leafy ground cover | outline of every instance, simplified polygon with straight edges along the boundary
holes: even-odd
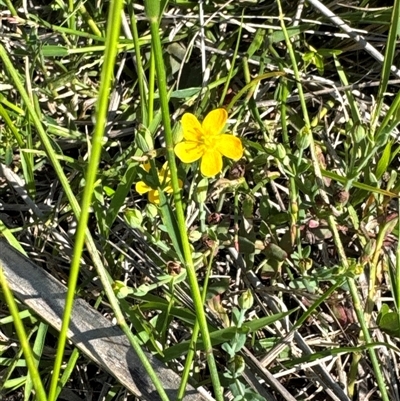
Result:
[[[147,349],[182,377],[177,399],[183,399],[186,383],[206,388],[210,399],[259,400],[398,400],[400,269],[398,265],[398,134],[400,73],[396,48],[399,19],[399,2],[354,1],[349,4],[317,1],[145,2],[40,2],[0,2],[0,235],[60,281],[69,284],[63,328],[59,334],[18,302],[15,306],[2,275],[0,389],[3,399],[99,399],[106,400],[139,399],[66,342],[73,295],[84,298],[122,328],[136,351]],[[150,367],[148,371],[162,400],[169,399]],[[24,313],[23,331],[17,329],[18,309]],[[33,347],[33,364],[25,341],[26,336]]]

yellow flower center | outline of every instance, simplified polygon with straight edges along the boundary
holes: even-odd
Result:
[[[212,149],[216,146],[217,136],[217,135],[204,134],[202,137],[202,141],[204,145],[206,151],[208,149]]]

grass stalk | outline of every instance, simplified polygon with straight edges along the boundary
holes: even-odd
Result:
[[[116,0],[111,3],[107,27],[108,35],[107,35],[103,67],[102,72],[96,116],[96,123],[92,141],[91,151],[87,170],[80,217],[78,223],[68,283],[68,287],[61,329],[59,336],[58,344],[54,367],[49,393],[49,400],[54,401],[56,398],[57,388],[61,367],[63,360],[68,331],[80,266],[80,261],[83,250],[89,217],[90,210],[100,158],[104,131],[107,121],[107,115],[110,91],[113,80],[113,75],[119,37],[123,0]]]
[[[225,98],[229,88],[231,84],[231,82],[235,68],[235,63],[239,49],[240,44],[242,36],[242,25],[241,25],[238,32],[238,35],[235,48],[234,53],[232,57],[230,68],[227,77],[225,84],[223,88],[221,96],[219,102],[219,107],[222,107],[224,104]]]
[[[152,119],[149,117],[150,113],[150,109],[147,103],[147,95],[146,82],[144,78],[145,74],[144,75],[143,64],[141,54],[141,47],[138,30],[137,23],[137,18],[136,18],[133,5],[129,3],[130,16],[132,35],[135,51],[135,65],[138,78],[138,82],[140,98],[141,106],[141,114],[142,122],[149,125]]]
[[[374,133],[379,120],[384,99],[387,90],[388,82],[390,78],[393,60],[397,49],[397,42],[400,26],[400,0],[394,0],[394,3],[392,7],[390,27],[389,33],[385,48],[385,52],[381,76],[381,81],[374,111],[371,120],[371,131]]]
[[[156,68],[157,76],[157,81],[160,98],[162,116],[168,161],[171,173],[171,182],[173,190],[176,211],[176,215],[187,273],[195,310],[205,347],[205,351],[216,398],[219,401],[223,401],[223,395],[208,329],[207,322],[192,256],[185,220],[181,195],[178,179],[177,168],[175,159],[173,138],[169,113],[168,96],[166,84],[166,77],[161,44],[159,33],[160,3],[149,0],[145,0],[146,13],[149,20],[152,39],[152,45]]]
[[[394,219],[385,224],[381,225],[376,241],[375,248],[370,265],[368,295],[364,311],[364,314],[366,322],[369,323],[373,309],[376,293],[376,279],[378,270],[378,266],[382,252],[382,248],[387,235],[393,228],[397,221]]]
[[[185,391],[187,383],[189,379],[190,371],[195,354],[196,350],[196,344],[200,328],[198,320],[196,320],[193,331],[188,351],[185,362],[185,364],[177,397],[177,401],[181,401],[185,395]],[[204,284],[202,292],[202,300],[203,304],[205,303],[207,292],[208,285],[212,269],[212,265],[216,248],[214,246],[210,253],[210,257],[207,266],[207,270],[206,275],[204,280]]]
[[[30,346],[24,325],[19,314],[18,308],[13,295],[9,287],[5,277],[2,265],[0,263],[0,283],[4,297],[8,306],[14,322],[14,326],[21,344],[21,345],[32,382],[33,388],[35,389],[36,395],[38,401],[46,401],[47,399],[44,387],[36,365],[35,357]]]
[[[367,323],[363,312],[354,278],[349,275],[347,279],[347,283],[350,289],[350,293],[352,298],[355,312],[362,331],[364,341],[368,344],[372,344],[372,340],[369,331]],[[381,395],[383,401],[389,401],[388,395],[384,380],[376,353],[374,348],[370,347],[368,351],[375,376]],[[328,224],[333,234],[333,238],[342,264],[348,273],[350,268],[342,242],[341,242],[335,219],[331,214],[328,218]],[[359,354],[355,355],[356,359],[360,358]]]
[[[310,145],[311,161],[318,186],[321,190],[319,192],[325,203],[329,203],[324,190],[322,189],[323,185],[323,179],[319,163],[317,158],[313,134],[304,93],[301,81],[301,77],[297,66],[297,62],[293,47],[285,25],[283,9],[280,0],[277,1],[279,12],[279,17],[281,25],[291,62],[291,66],[293,70],[297,88],[299,94],[299,98],[305,124],[301,131],[297,135],[307,135],[310,141]],[[302,153],[303,149],[300,149],[300,156]],[[301,155],[298,160],[300,164]]]
[[[396,302],[395,301],[397,308],[397,312],[399,315],[399,322],[400,320],[400,241],[398,241],[396,251],[396,266],[395,264],[396,269],[395,278],[396,276],[395,285],[395,290],[394,295]],[[400,218],[398,218],[398,232],[400,232]],[[400,207],[400,198],[398,201],[398,207]]]
[[[50,141],[38,115],[26,92],[17,72],[3,47],[0,43],[0,56],[19,93],[25,104],[29,114],[31,117],[47,155],[51,162],[77,220],[80,220],[81,211],[80,206],[69,184],[69,182],[60,164],[58,155],[53,149]],[[153,382],[163,401],[167,401],[168,398],[152,367],[140,346],[139,342],[130,330],[127,324],[111,285],[110,278],[103,264],[90,231],[86,229],[86,245],[96,270],[115,315],[118,324],[126,335],[136,353],[140,359],[150,378]],[[1,220],[0,222],[0,229],[11,242],[24,253],[19,244],[4,226],[1,230]]]
[[[101,37],[103,35],[102,34],[96,23],[83,4],[82,3],[79,7],[79,11],[82,16],[85,20],[88,25],[91,29],[93,33],[97,36]]]

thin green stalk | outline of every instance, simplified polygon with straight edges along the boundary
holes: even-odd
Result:
[[[154,114],[154,109],[155,87],[155,78],[156,74],[155,69],[155,57],[152,50],[150,58],[149,77],[149,86],[148,107],[148,112],[149,116],[148,119],[150,125],[152,121]]]
[[[32,103],[20,79],[19,73],[15,69],[4,48],[0,42],[0,57],[17,90],[20,94],[30,115],[35,126],[41,142],[62,186],[71,207],[77,220],[79,220],[81,212],[80,206],[70,186],[69,181],[64,172],[60,164],[58,155],[53,149],[52,144]],[[89,230],[87,228],[86,233],[86,245],[106,294],[115,315],[117,323],[126,335],[130,343],[137,354],[150,378],[153,382],[160,396],[163,401],[169,401],[164,389],[141,347],[137,339],[130,330],[127,324],[111,285],[111,280],[106,270],[100,257],[95,243]],[[7,230],[3,227],[2,232],[9,236],[10,241],[14,242]]]
[[[82,3],[79,8],[79,11],[82,16],[86,21],[86,22],[94,34],[100,37],[102,36],[102,34],[96,23],[92,17],[88,12],[86,8]]]
[[[70,29],[76,29],[76,21],[74,7],[74,0],[69,0],[68,3],[68,15],[70,16],[68,20],[68,25]]]
[[[226,193],[224,192],[222,193],[221,193],[218,199],[217,204],[215,209],[216,213],[220,213],[223,207],[226,196]]]
[[[74,348],[69,358],[60,380],[60,384],[58,387],[56,396],[58,400],[58,398],[63,388],[71,378],[71,376],[73,373],[77,362],[80,356],[80,351],[76,348]]]
[[[43,353],[48,326],[46,323],[40,322],[38,327],[34,344],[32,349],[35,360],[35,366],[38,367],[41,358]],[[24,399],[28,400],[31,394],[33,387],[33,382],[30,372],[28,374],[24,390]]]
[[[158,89],[159,91],[167,154],[167,158],[169,163],[171,174],[171,182],[173,190],[176,212],[176,216],[180,234],[188,278],[192,294],[195,310],[203,340],[212,382],[216,399],[219,401],[223,401],[223,393],[219,378],[208,329],[207,322],[192,256],[190,245],[188,237],[179,184],[174,151],[174,145],[169,112],[167,87],[165,70],[159,30],[160,6],[160,2],[149,0],[145,0],[145,11],[149,20],[152,40],[152,47],[156,66]]]
[[[302,251],[300,237],[300,233],[297,227],[299,203],[298,198],[298,193],[295,178],[291,175],[289,175],[289,194],[290,202],[289,206],[290,220],[290,233],[291,243],[293,247],[297,242],[299,255],[302,255]],[[289,95],[288,81],[286,77],[282,77],[280,80],[280,93],[279,97],[280,103],[280,107],[282,134],[282,141],[288,153],[292,151],[290,144],[290,139],[288,134],[287,113],[287,99]],[[268,48],[278,61],[280,59],[279,55],[271,44]],[[282,71],[284,67],[280,62],[279,66]]]
[[[295,178],[291,175],[289,177],[289,192],[290,202],[289,206],[290,218],[290,236],[292,245],[298,244],[299,255],[301,255],[301,248],[300,233],[297,227],[299,205],[298,204],[298,194]],[[290,142],[288,133],[287,118],[287,108],[286,103],[289,92],[287,85],[287,80],[284,76],[281,80],[281,84],[282,88],[281,93],[281,107],[280,105],[281,115],[282,137],[285,147],[290,147]]]
[[[234,229],[233,227],[234,233],[233,246],[237,252],[240,252],[239,247],[239,209],[240,211],[239,204],[239,200],[238,191],[235,191],[234,198]]]
[[[186,387],[189,377],[190,371],[195,354],[195,348],[199,332],[200,327],[199,326],[198,320],[196,320],[193,331],[186,358],[184,369],[181,376],[181,380],[177,396],[177,401],[181,401],[185,395],[185,391]],[[212,269],[212,265],[214,257],[216,246],[214,246],[210,254],[210,258],[207,266],[207,270],[204,282],[202,293],[202,299],[203,305],[205,302],[209,280]]]
[[[369,283],[368,292],[368,298],[365,305],[364,314],[367,323],[369,323],[372,311],[373,311],[374,303],[376,292],[376,283],[377,269],[380,258],[383,245],[384,241],[387,236],[387,233],[391,231],[396,223],[395,219],[387,223],[383,224],[380,228],[376,241],[374,253],[370,265]]]
[[[355,387],[356,383],[358,374],[358,368],[361,358],[362,354],[358,352],[353,354],[347,379],[347,392],[350,399],[354,399]]]
[[[400,314],[400,241],[398,241],[398,243],[396,251],[396,280],[394,284],[395,287],[394,296],[396,300],[397,310],[398,314]],[[398,218],[398,232],[400,232],[400,218]],[[400,198],[398,201],[398,206],[400,209]]]
[[[28,340],[24,325],[19,314],[18,308],[13,295],[9,287],[5,277],[2,265],[0,263],[0,283],[4,297],[14,321],[14,326],[21,344],[32,383],[36,393],[37,401],[46,401],[47,399],[45,391],[38,371],[36,365],[35,357],[34,356]]]
[[[241,109],[241,115],[245,113],[247,102],[250,110],[254,119],[258,124],[263,133],[267,131],[264,123],[261,117],[253,95],[257,86],[253,86],[249,91],[246,97],[245,102],[243,102]],[[246,84],[249,84],[251,81],[251,74],[248,61],[250,60],[245,56],[242,60],[243,73]],[[268,141],[273,141],[270,137]],[[238,123],[240,120],[238,117]]]
[[[397,50],[397,39],[399,34],[400,24],[400,0],[395,0],[393,5],[389,32],[385,48],[384,62],[383,63],[381,77],[381,81],[377,98],[371,120],[371,131],[374,133],[379,120],[383,103],[391,73],[392,63]]]
[[[307,107],[303,90],[299,71],[297,66],[297,62],[293,47],[285,25],[284,16],[280,0],[277,1],[279,12],[279,17],[286,44],[289,54],[291,62],[291,66],[294,72],[297,87],[304,121],[305,125],[302,130],[298,135],[305,135],[309,137],[310,141],[310,146],[311,160],[317,183],[320,188],[323,188],[323,181],[320,167],[316,153],[315,145]],[[321,189],[320,191],[320,195],[326,203],[328,203],[325,192]],[[299,152],[302,153],[302,148]],[[300,157],[299,162],[300,164]]]
[[[121,13],[123,4],[123,0],[114,0],[110,5],[109,16],[107,26],[108,36],[107,34],[104,58],[99,94],[99,99],[97,107],[96,122],[87,172],[80,217],[78,223],[76,236],[68,283],[68,287],[61,329],[60,331],[57,350],[49,393],[49,400],[54,401],[56,398],[57,388],[64,352],[73,305],[77,281],[79,273],[80,261],[82,255],[90,209],[102,148],[102,142],[104,131],[107,121],[107,116],[110,88],[112,82],[121,22]]]
[[[303,89],[301,83],[301,78],[297,66],[297,62],[293,47],[285,25],[284,16],[280,0],[278,0],[277,3],[279,11],[279,17],[283,34],[285,38],[285,41],[290,58],[291,62],[291,66],[293,70],[296,83],[299,94],[300,103],[306,128],[310,128],[310,121],[307,106],[305,100]]]
[[[148,127],[153,118],[147,117],[150,115],[150,111],[147,105],[147,95],[145,82],[145,76],[143,68],[141,53],[141,47],[137,25],[137,21],[133,5],[129,2],[129,8],[131,24],[132,35],[134,44],[135,52],[135,62],[136,70],[138,78],[138,84],[140,97],[141,107],[141,114],[142,122]]]
[[[10,12],[13,17],[18,17],[18,14],[16,10],[13,5],[13,4],[14,3],[9,0],[5,0],[5,1],[7,8]]]
[[[372,344],[372,340],[369,331],[367,323],[364,316],[354,278],[348,276],[347,281],[352,299],[355,312],[362,331],[364,341],[368,344]],[[368,351],[375,376],[383,401],[389,401],[387,390],[385,384],[377,356],[374,348],[369,348]],[[333,235],[334,242],[342,264],[346,271],[349,271],[350,266],[347,260],[346,254],[342,244],[334,217],[331,214],[328,218],[328,223]]]
[[[235,63],[239,49],[240,44],[241,42],[243,25],[241,23],[239,28],[236,45],[233,56],[232,57],[230,69],[228,73],[227,79],[224,86],[220,99],[219,103],[219,107],[221,107],[224,105],[224,101],[228,90],[229,89],[235,68]],[[243,16],[245,8],[244,10],[243,8],[242,16],[242,20],[243,20]]]

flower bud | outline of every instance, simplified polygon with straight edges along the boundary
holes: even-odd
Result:
[[[136,142],[140,150],[141,149],[144,153],[148,153],[154,149],[153,139],[150,132],[147,128],[142,125],[139,129],[136,136]]]
[[[245,309],[245,310],[249,309],[253,306],[254,300],[252,292],[250,289],[248,289],[244,292],[243,292],[239,298],[238,302],[241,309]]]
[[[299,132],[296,137],[296,145],[297,145],[299,149],[303,150],[309,147],[310,146],[312,137],[311,138],[312,133],[310,127],[306,126],[304,126]]]

